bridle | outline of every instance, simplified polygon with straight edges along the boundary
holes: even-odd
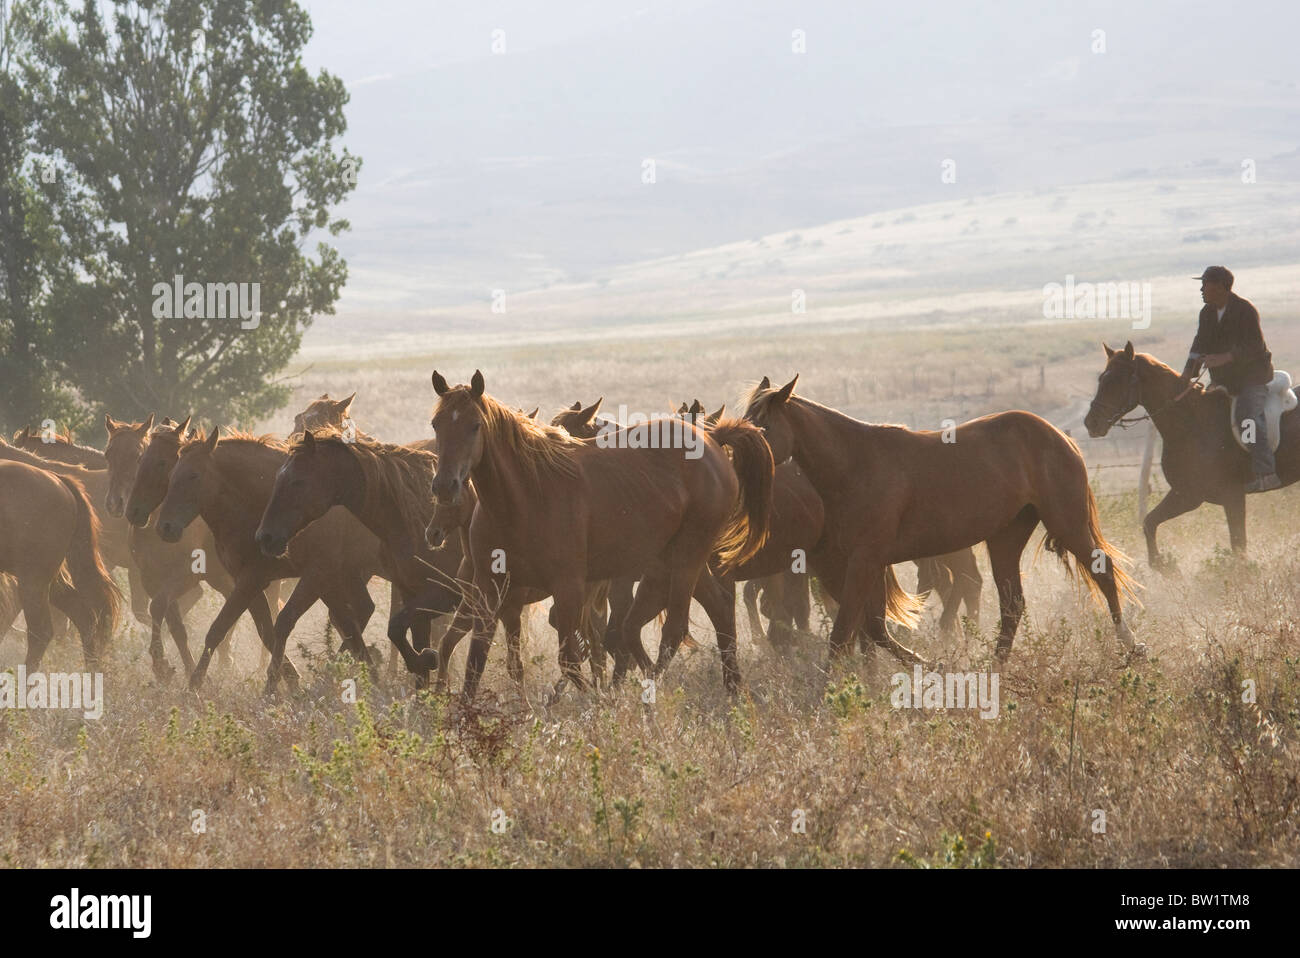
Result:
[[[1123,406],[1107,420],[1107,431],[1117,425],[1124,429],[1160,414],[1180,401],[1195,388],[1195,380],[1177,395],[1158,409],[1149,412],[1142,416],[1124,418],[1126,414],[1142,404],[1141,395],[1141,383],[1135,363],[1131,370],[1126,397]],[[1090,404],[1090,411],[1098,411],[1107,416],[1113,407],[1108,404],[1101,404],[1095,398]]]

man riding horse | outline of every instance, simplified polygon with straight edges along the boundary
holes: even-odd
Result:
[[[1209,266],[1200,277],[1202,297],[1205,304],[1200,314],[1198,329],[1182,376],[1189,384],[1198,374],[1202,365],[1209,367],[1212,384],[1238,397],[1237,408],[1241,427],[1248,420],[1253,422],[1254,436],[1251,453],[1255,478],[1246,483],[1245,491],[1249,493],[1269,491],[1280,487],[1281,483],[1276,473],[1274,454],[1267,435],[1264,411],[1270,383],[1274,376],[1270,353],[1263,339],[1258,312],[1250,302],[1231,292],[1234,275],[1223,266]]]

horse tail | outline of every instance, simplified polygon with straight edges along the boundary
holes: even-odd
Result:
[[[884,571],[885,593],[885,614],[886,618],[914,630],[921,621],[921,612],[924,606],[925,597],[909,593],[901,587],[891,566],[886,566]]]
[[[1094,549],[1092,561],[1084,562],[1070,552],[1060,540],[1049,532],[1045,535],[1039,548],[1046,549],[1056,555],[1071,577],[1082,581],[1095,601],[1104,606],[1104,599],[1097,581],[1098,572],[1094,571],[1095,562],[1104,557],[1104,566],[1108,568],[1121,600],[1126,599],[1141,606],[1137,593],[1137,584],[1123,567],[1131,561],[1127,555],[1106,540],[1101,530],[1098,510],[1095,497],[1090,486],[1085,483],[1083,489],[1086,496],[1088,520],[1088,533]],[[1099,550],[1103,555],[1097,556]]]
[[[747,561],[761,549],[768,537],[774,480],[774,463],[772,453],[761,431],[750,423],[737,419],[724,419],[710,430],[711,438],[719,445],[730,449],[733,467],[740,484],[740,494],[735,508],[715,546],[720,569],[724,574]]]
[[[89,606],[95,621],[94,629],[107,641],[118,625],[122,596],[103,564],[99,548],[100,524],[90,505],[90,501],[83,485],[76,479],[65,476],[57,476],[72,495],[75,503],[76,518],[73,536],[65,561],[73,586]]]

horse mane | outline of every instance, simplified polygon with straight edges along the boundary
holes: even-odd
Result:
[[[427,526],[433,514],[431,483],[437,459],[433,453],[359,437],[349,442],[339,430],[323,429],[311,432],[314,443],[341,449],[350,454],[362,472],[366,502],[389,501],[396,507],[406,528],[420,530]],[[289,448],[290,455],[305,447],[307,439],[305,434],[291,441]]]
[[[857,419],[840,410],[822,404],[792,391],[788,401],[829,414],[833,418],[837,418],[849,423],[875,430],[893,430],[912,432],[911,428],[903,424],[889,423],[875,423]],[[757,384],[742,395],[741,404],[745,411],[742,418],[748,419],[761,412],[765,414],[773,396],[781,390],[781,385],[764,388]]]
[[[244,431],[227,427],[221,427],[220,444],[232,442],[244,445],[264,446],[284,452],[288,451],[287,441],[273,434],[264,434],[260,436]],[[184,453],[196,445],[206,442],[208,438],[203,429],[195,428],[190,431],[189,437],[180,442],[180,452]]]
[[[512,409],[485,393],[475,399],[468,386],[457,386],[445,392],[434,409],[434,416],[445,407],[450,410],[477,408],[483,419],[485,441],[501,447],[519,464],[531,482],[537,484],[545,474],[572,479],[578,477],[578,468],[572,452],[588,445],[571,435],[563,428],[540,423]]]

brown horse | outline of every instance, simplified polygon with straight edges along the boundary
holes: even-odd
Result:
[[[344,400],[334,400],[326,393],[309,403],[307,407],[295,416],[292,435],[296,436],[311,431],[334,429],[343,432],[350,413],[351,406],[356,396],[356,391]],[[370,438],[361,433],[356,433],[348,438],[360,437]]]
[[[6,460],[0,462],[0,573],[16,578],[18,596],[27,624],[28,641],[26,668],[35,671],[52,637],[51,601],[69,617],[80,633],[87,670],[97,669],[101,654],[117,623],[120,595],[102,563],[98,548],[98,523],[83,485],[75,479],[24,463]]]
[[[108,474],[104,469],[91,469],[64,461],[45,458],[24,448],[10,445],[0,438],[0,460],[20,462],[73,479],[82,485],[88,493],[98,526],[98,547],[101,560],[108,569],[126,567],[132,588],[132,599],[143,601],[147,612],[147,594],[140,577],[139,570],[130,555],[126,524],[108,515],[103,508],[103,493],[107,486]],[[0,635],[11,624],[12,619],[0,618]],[[42,451],[57,449],[56,444],[36,447]],[[62,633],[62,623],[56,623],[55,635]]]
[[[337,510],[293,540],[287,559],[271,559],[261,554],[254,537],[258,518],[268,502],[276,473],[288,454],[283,443],[267,437],[236,436],[222,443],[216,430],[208,437],[199,432],[185,440],[189,419],[174,429],[155,429],[145,450],[126,507],[128,521],[142,526],[156,507],[158,532],[165,541],[178,541],[185,528],[200,515],[212,531],[220,561],[234,578],[235,586],[207,631],[204,650],[190,678],[191,689],[200,686],[215,650],[240,615],[248,609],[267,650],[274,656],[276,646],[317,599],[324,601],[348,651],[363,661],[369,658],[360,634],[374,607],[365,584],[380,568],[379,544],[373,535],[343,510]],[[300,579],[274,624],[263,592],[272,581],[296,576]],[[278,671],[294,685],[298,672],[287,659]],[[273,688],[276,676],[268,669],[268,689]]]
[[[309,429],[290,447],[288,458],[280,469],[254,538],[265,555],[273,557],[283,555],[291,539],[336,506],[343,506],[365,525],[384,545],[385,574],[396,586],[402,601],[392,605],[388,634],[410,671],[424,684],[429,669],[438,667],[438,654],[429,648],[430,613],[453,613],[462,598],[456,579],[462,560],[459,537],[451,548],[432,550],[422,535],[432,516],[431,484],[437,459],[432,454],[411,448],[365,440],[351,441],[336,431],[315,433]],[[408,625],[414,634],[414,647],[405,639]]]
[[[724,569],[748,560],[761,547],[767,531],[773,469],[770,451],[757,430],[741,422],[719,424],[712,437],[683,421],[668,448],[637,448],[616,436],[609,446],[577,440],[563,430],[539,424],[512,411],[486,394],[483,375],[476,371],[469,386],[452,387],[435,371],[432,378],[439,400],[432,417],[439,460],[432,487],[440,503],[457,504],[472,476],[479,501],[469,530],[475,587],[485,596],[504,596],[508,584],[544,589],[554,597],[562,676],[582,686],[578,629],[586,583],[636,575],[644,576],[624,632],[639,643],[639,627],[668,605],[664,632],[674,648],[685,634],[691,594],[712,553],[719,551]],[[473,695],[492,639],[493,618],[477,614],[466,677],[466,693]],[[740,683],[734,636],[718,635],[726,688],[734,691]]]
[[[581,632],[590,639],[593,673],[603,670],[603,657],[606,649],[615,656],[614,678],[617,682],[633,664],[645,671],[660,675],[677,651],[676,645],[661,640],[658,658],[652,663],[639,638],[630,647],[624,644],[624,626],[634,603],[636,578],[621,577],[603,585],[589,586],[588,601],[584,609]],[[693,596],[707,612],[717,635],[735,637],[734,584],[723,581],[706,566],[696,583]],[[603,401],[603,397],[585,408],[578,401],[552,418],[552,425],[563,429],[577,439],[594,440],[601,430],[619,428],[615,422],[595,418]],[[692,407],[683,403],[676,414],[703,429],[715,427],[726,406],[708,417],[697,399]],[[681,642],[696,647],[688,632]],[[721,617],[715,619],[711,610],[717,611]]]
[[[142,624],[150,624],[149,594],[141,579],[139,570],[133,559],[128,525],[116,514],[104,509],[104,501],[100,495],[100,480],[106,475],[107,461],[104,453],[92,447],[75,443],[70,432],[43,435],[28,428],[14,433],[14,446],[48,461],[77,466],[98,474],[100,478],[80,477],[90,493],[101,527],[99,544],[102,559],[109,570],[121,568],[127,572],[131,610],[134,618]]]
[[[988,546],[1001,609],[997,656],[1009,656],[1024,604],[1019,565],[1020,555],[1040,520],[1047,529],[1046,546],[1088,584],[1105,598],[1119,641],[1129,651],[1135,650],[1132,634],[1122,616],[1121,595],[1132,596],[1133,584],[1117,561],[1125,558],[1102,537],[1084,460],[1073,442],[1044,419],[1020,410],[975,419],[956,428],[955,442],[946,442],[941,433],[864,423],[792,393],[797,377],[778,390],[765,379],[749,395],[745,418],[762,428],[778,461],[794,457],[817,489],[826,507],[826,533],[812,564],[823,584],[840,605],[830,637],[832,659],[846,653],[862,620],[871,638],[908,663],[922,663],[921,657],[892,640],[885,628],[886,617],[910,626],[915,624],[919,601],[900,588],[890,566],[897,562],[951,552],[984,541]]]
[[[159,681],[169,681],[175,670],[166,660],[161,634],[164,621],[167,626],[189,677],[195,664],[190,652],[184,618],[201,596],[200,583],[205,581],[225,598],[234,590],[234,580],[217,558],[215,540],[205,523],[200,520],[191,524],[177,543],[166,543],[152,531],[127,524],[129,546],[144,589],[150,598],[151,637],[150,652],[154,674]],[[108,515],[121,518],[155,419],[152,415],[141,423],[119,422],[106,414],[105,425],[110,438],[104,454],[108,465],[108,482],[103,501]],[[278,608],[278,584],[271,585],[265,594],[271,608]],[[234,665],[228,644],[221,645],[222,666]],[[167,419],[160,429],[173,429],[177,424]]]
[[[1138,405],[1144,406],[1163,441],[1161,466],[1171,491],[1148,513],[1143,523],[1150,566],[1156,569],[1164,567],[1155,539],[1159,524],[1190,511],[1207,501],[1222,506],[1227,517],[1232,550],[1246,553],[1246,508],[1244,483],[1253,476],[1249,455],[1230,437],[1229,397],[1219,390],[1190,387],[1177,372],[1150,355],[1135,352],[1131,341],[1120,351],[1104,345],[1107,361],[1085,422],[1090,436],[1100,437]],[[1294,410],[1282,414],[1280,425],[1281,439],[1276,455],[1277,474],[1284,487],[1300,479],[1300,413]]]
[[[768,589],[774,593],[765,600],[776,635],[768,638],[776,647],[792,638],[794,625],[807,631],[810,609],[807,556],[816,551],[822,537],[825,515],[820,495],[792,458],[778,466],[775,474],[772,518],[768,541],[755,558],[734,572],[734,581],[749,581],[743,593],[751,625],[759,625],[754,634],[763,634],[758,617],[759,590]],[[943,608],[939,627],[946,635],[954,632],[961,603],[965,601],[968,615],[978,622],[979,593],[982,581],[972,549],[964,549],[950,554],[917,560],[919,593],[937,592]],[[706,414],[703,404],[697,398],[689,405],[681,403],[682,415],[709,429],[725,413],[725,404],[714,413]],[[866,634],[859,630],[859,639],[865,647]]]

